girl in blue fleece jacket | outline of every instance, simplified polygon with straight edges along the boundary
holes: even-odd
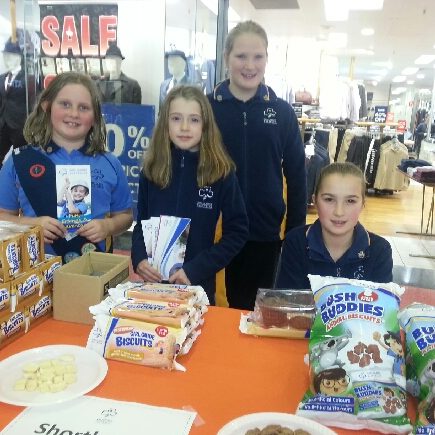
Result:
[[[169,279],[171,283],[199,285],[203,286],[212,305],[215,300],[215,276],[218,271],[226,266],[244,245],[248,234],[248,220],[243,200],[234,170],[234,164],[224,149],[219,131],[216,125],[209,102],[199,88],[192,86],[179,86],[172,89],[167,96],[160,113],[145,159],[139,182],[137,222],[133,232],[131,256],[134,270],[147,282],[158,282],[162,280],[160,273],[149,265],[140,221],[163,215],[191,218],[183,267],[173,272]],[[217,222],[222,215],[222,238],[215,244],[215,233]]]
[[[322,169],[313,197],[313,201],[318,213],[318,218],[313,224],[296,228],[287,233],[283,246],[281,257],[281,264],[276,285],[277,288],[310,289],[308,274],[366,280],[377,282],[391,282],[393,263],[391,245],[383,238],[365,230],[358,220],[365,203],[365,179],[360,169],[351,163],[334,163]]]

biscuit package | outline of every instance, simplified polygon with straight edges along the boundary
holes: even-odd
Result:
[[[417,417],[414,428],[414,433],[419,434],[435,434],[435,307],[428,305],[417,303],[413,303],[399,312],[399,322],[405,332],[406,338],[406,362],[407,384],[408,392],[417,397],[419,402],[417,410]]]
[[[176,355],[187,335],[184,329],[175,328],[129,319],[111,317],[103,314],[95,315],[95,324],[88,338],[87,348],[92,349],[105,358],[126,362],[160,368],[184,370],[182,366],[175,362]]]
[[[109,289],[109,294],[116,300],[120,298],[142,300],[140,299],[171,302],[188,305],[200,304],[201,305],[210,305],[206,294],[203,288],[199,286],[191,286],[175,284],[128,282],[127,283],[119,284],[115,288]]]
[[[412,428],[407,415],[405,365],[404,354],[397,314],[403,289],[395,283],[377,283],[365,281],[309,275],[316,308],[316,313],[309,340],[310,386],[298,407],[297,414],[317,421],[323,424],[357,430],[368,429],[386,433],[408,434]]]

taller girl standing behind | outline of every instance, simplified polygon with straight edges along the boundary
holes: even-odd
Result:
[[[247,21],[239,24],[229,32],[226,40],[224,56],[229,75],[229,79],[217,85],[213,93],[209,97],[224,143],[237,168],[237,174],[249,217],[249,238],[242,250],[226,269],[226,291],[230,308],[253,309],[258,287],[270,288],[273,284],[274,275],[281,247],[280,230],[284,215],[287,210],[286,230],[305,223],[306,211],[306,179],[304,150],[295,114],[289,104],[276,96],[272,89],[263,83],[267,57],[268,40],[265,30],[255,22]],[[283,197],[283,174],[287,184],[287,209]]]
[[[14,151],[12,157],[6,160],[0,172],[0,219],[31,225],[39,224],[43,227],[47,253],[62,255],[65,262],[90,250],[111,251],[111,236],[124,232],[132,223],[132,200],[127,180],[119,160],[105,150],[106,131],[99,100],[94,84],[88,76],[73,72],[57,75],[42,93],[34,110],[27,119],[24,129],[24,135],[29,144]],[[64,238],[68,230],[57,218],[56,165],[88,165],[92,183],[91,202],[92,220],[82,226],[77,232],[78,236],[68,241]]]
[[[170,283],[202,285],[207,292],[210,302],[214,305],[215,295],[215,274],[229,263],[246,241],[248,230],[246,211],[234,171],[234,165],[223,148],[220,133],[215,123],[210,104],[199,88],[191,86],[180,86],[171,90],[167,96],[160,113],[145,159],[139,182],[138,209],[137,222],[133,231],[132,254],[133,269],[146,281],[153,282],[161,281],[162,277],[157,270],[149,265],[140,221],[163,215],[169,215],[191,219],[186,251],[183,267],[169,277]],[[222,213],[222,238],[218,243],[214,243],[216,224]]]

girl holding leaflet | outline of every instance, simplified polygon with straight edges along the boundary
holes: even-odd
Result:
[[[215,276],[218,271],[226,266],[238,252],[245,242],[248,234],[248,222],[245,207],[234,171],[234,165],[224,149],[219,131],[216,125],[209,102],[199,88],[192,86],[179,86],[170,91],[162,107],[143,166],[139,182],[138,207],[137,223],[134,228],[132,242],[132,261],[134,270],[147,282],[158,282],[162,280],[161,274],[149,264],[142,228],[140,221],[163,215],[182,217],[191,219],[183,267],[175,271],[169,278],[170,283],[201,285],[207,293],[211,304],[215,302]],[[215,244],[215,233],[217,222],[222,213],[222,238]]]
[[[11,157],[5,161],[0,173],[0,219],[28,225],[42,225],[47,253],[61,255],[66,262],[89,251],[95,250],[108,252],[112,250],[111,237],[122,233],[130,227],[132,220],[131,195],[127,180],[119,160],[105,149],[106,141],[106,130],[95,85],[89,77],[83,74],[72,72],[68,72],[56,76],[42,93],[36,106],[27,119],[24,129],[24,135],[29,144],[15,150]],[[77,230],[77,236],[69,240],[65,239],[68,230],[58,218],[58,193],[56,189],[56,172],[61,165],[73,169],[79,166],[85,167],[93,187],[87,186],[92,206],[91,219]]]

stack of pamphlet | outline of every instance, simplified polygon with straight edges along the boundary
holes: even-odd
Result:
[[[190,219],[171,216],[160,216],[141,221],[144,239],[149,263],[160,272],[164,280],[168,280],[170,276],[183,266],[190,223]]]

